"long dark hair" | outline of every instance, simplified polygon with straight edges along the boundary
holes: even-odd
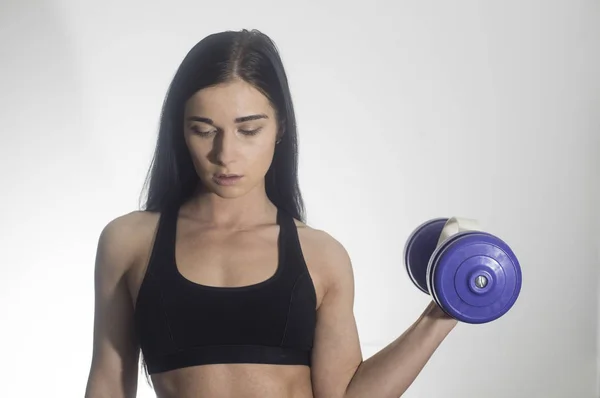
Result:
[[[269,99],[276,112],[281,141],[276,147],[272,163],[265,177],[266,194],[273,204],[282,209],[298,220],[305,222],[304,205],[298,182],[298,149],[295,113],[286,74],[276,45],[268,36],[257,30],[215,32],[199,41],[188,53],[179,67],[169,87],[162,109],[157,143],[152,161],[144,186],[147,191],[146,201],[142,207],[145,211],[161,212],[168,207],[181,205],[194,194],[200,182],[183,137],[183,115],[185,102],[198,90],[237,78],[251,84]]]

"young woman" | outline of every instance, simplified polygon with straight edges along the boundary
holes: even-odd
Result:
[[[86,391],[86,398],[134,397],[137,389],[140,352],[158,398],[218,397],[299,398],[399,397],[409,387],[442,341],[457,324],[432,302],[409,329],[378,354],[363,362],[353,310],[354,288],[352,265],[345,248],[327,233],[304,225],[303,203],[297,180],[297,135],[294,111],[286,75],[274,43],[261,32],[245,31],[213,34],[199,42],[184,59],[171,84],[164,105],[157,146],[149,177],[148,199],[144,209],[115,218],[102,231],[98,245],[95,276],[95,309],[93,355]]]

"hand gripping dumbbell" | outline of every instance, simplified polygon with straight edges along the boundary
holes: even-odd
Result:
[[[423,292],[431,295],[433,299],[445,313],[459,321],[474,324],[480,324],[493,321],[507,313],[515,303],[520,293],[522,281],[521,267],[514,253],[506,243],[494,235],[481,231],[475,220],[454,217],[433,219],[422,224],[413,231],[406,243],[404,250],[404,261],[410,279]]]

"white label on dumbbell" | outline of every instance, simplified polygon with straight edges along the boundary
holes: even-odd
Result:
[[[482,231],[477,220],[473,219],[458,217],[453,217],[448,219],[442,231],[438,240],[437,246],[439,246],[449,238],[454,235],[460,232],[467,231]]]

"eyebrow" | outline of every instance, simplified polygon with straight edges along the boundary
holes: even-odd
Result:
[[[254,120],[261,119],[268,119],[268,116],[264,114],[253,114],[255,115],[251,115],[240,117],[234,119],[235,123],[241,123]],[[196,116],[191,116],[186,119],[189,121],[193,121],[202,122],[207,124],[214,125],[214,123],[212,119],[204,117]]]

